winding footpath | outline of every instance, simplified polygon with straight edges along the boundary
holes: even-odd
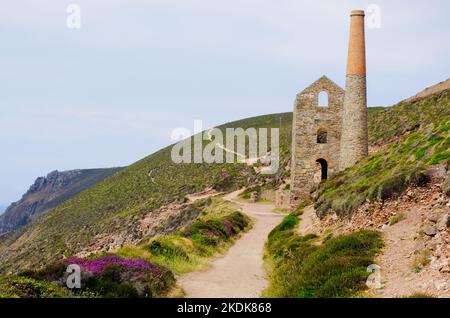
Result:
[[[248,298],[259,297],[261,293],[267,286],[267,282],[263,265],[263,249],[269,233],[279,223],[285,215],[273,212],[275,208],[273,204],[261,203],[245,203],[237,201],[237,197],[242,190],[225,195],[224,199],[232,201],[240,206],[243,212],[250,216],[254,219],[254,225],[248,232],[244,233],[226,253],[221,257],[214,260],[209,268],[205,270],[190,273],[183,276],[178,279],[178,283],[183,289],[187,298]]]

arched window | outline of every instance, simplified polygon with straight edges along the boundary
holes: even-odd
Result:
[[[328,107],[328,93],[325,91],[321,91],[318,95],[318,106],[321,107]]]
[[[317,132],[317,143],[320,144],[326,144],[327,142],[327,132],[324,128],[320,128]]]
[[[317,163],[320,164],[321,174],[321,178],[322,180],[326,180],[328,176],[328,164],[326,160],[321,158],[316,160]]]

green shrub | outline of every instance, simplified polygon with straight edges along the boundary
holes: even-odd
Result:
[[[403,213],[399,213],[395,215],[394,215],[389,218],[389,225],[393,225],[405,219],[405,214]]]
[[[152,298],[164,296],[175,284],[175,279],[171,271],[163,267],[159,267],[156,272],[148,270],[135,270],[126,266],[110,265],[105,268],[100,274],[90,276],[83,285],[83,289],[90,291],[104,298]]]
[[[283,218],[282,222],[278,225],[269,233],[268,237],[267,248],[270,254],[279,257],[290,257],[295,249],[299,247],[304,245],[303,243],[307,242],[317,237],[315,234],[311,234],[301,237],[295,234],[295,230],[299,222],[298,216],[302,214],[305,207],[311,203],[310,201],[303,201],[292,213]]]
[[[175,245],[174,243],[167,239],[157,238],[152,241],[149,246],[149,250],[153,255],[166,257],[167,258],[180,258],[188,262],[189,256],[187,252],[180,246]]]
[[[199,249],[199,251],[202,251],[198,245],[203,246],[201,245],[208,246],[216,246],[219,244],[219,240],[218,237],[207,235],[202,234],[198,233],[192,233],[190,237]]]
[[[383,201],[396,196],[400,194],[407,188],[407,184],[405,175],[399,174],[401,175],[395,175],[387,179],[382,183],[380,185],[378,189],[378,194],[377,196],[379,200]]]
[[[60,281],[64,276],[66,272],[67,266],[64,262],[58,261],[46,266],[42,269],[35,271],[24,271],[18,274],[18,276],[31,278],[40,281],[46,281],[53,282]]]
[[[422,293],[414,293],[407,297],[410,298],[433,298],[433,296],[428,294]]]
[[[317,236],[313,234],[302,236],[296,234],[292,219],[296,216],[291,215],[284,219],[282,223],[273,230],[269,235],[267,243],[267,253],[273,265],[273,270],[270,276],[270,286],[265,292],[265,296],[274,297],[347,297],[355,294],[365,288],[365,282],[368,276],[367,266],[373,263],[373,258],[382,246],[380,233],[372,231],[359,231],[351,234],[334,237],[328,235],[321,245],[313,244]]]
[[[105,298],[138,298],[139,294],[136,288],[130,283],[126,281],[123,281],[122,274],[122,268],[115,266],[108,266],[102,275],[90,277],[85,284],[86,288],[100,295]]]
[[[233,234],[237,234],[245,229],[249,226],[250,221],[248,217],[242,213],[236,211],[228,215],[223,218],[224,222],[226,222],[226,221],[230,222],[233,228]],[[228,226],[227,224],[224,225]]]
[[[299,222],[297,217],[293,215],[289,215],[285,217],[284,217],[281,223],[275,227],[275,228],[271,233],[273,232],[286,231],[286,230],[295,228]]]
[[[198,242],[198,240],[203,241],[207,244],[212,244],[216,245],[221,240],[227,240],[246,228],[250,222],[249,218],[242,213],[237,211],[221,217],[209,217],[204,219],[200,219],[191,225],[182,230],[180,233],[183,237],[195,237]],[[214,240],[205,239],[208,237],[214,238]]]
[[[34,279],[26,277],[8,276],[10,277],[0,276],[0,298],[65,298],[70,296],[69,292],[48,282],[38,281]]]

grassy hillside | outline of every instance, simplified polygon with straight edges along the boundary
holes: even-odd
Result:
[[[168,203],[175,201],[183,201],[186,195],[212,187],[220,191],[236,189],[255,182],[260,177],[255,174],[254,169],[243,164],[176,164],[171,161],[170,154],[171,147],[167,147],[126,168],[60,205],[31,224],[12,234],[0,238],[0,267],[5,270],[15,270],[32,266],[42,266],[63,257],[72,255],[81,249],[93,243],[96,235],[108,233],[115,233],[125,230],[139,238],[139,233],[134,233],[137,224],[143,216]],[[249,127],[279,127],[281,121],[280,141],[283,161],[288,160],[289,155],[292,113],[285,113],[250,118],[227,124],[218,128],[241,127],[245,129]],[[265,176],[261,178],[279,178],[285,173],[283,167],[276,176]]]
[[[374,108],[374,111],[369,112],[369,119],[368,123],[369,135],[369,144],[377,144],[385,142],[397,136],[400,136],[410,131],[416,130],[420,127],[426,126],[449,118],[450,114],[449,100],[450,90],[446,90],[411,102],[401,102],[392,107],[382,108]]]
[[[333,210],[342,215],[349,214],[367,200],[384,200],[402,193],[410,185],[421,185],[427,182],[427,177],[424,173],[429,166],[442,163],[448,165],[450,161],[450,90],[442,92],[411,103],[401,103],[393,107],[378,112],[372,115],[369,125],[371,134],[370,139],[372,143],[382,143],[392,139],[393,141],[379,151],[370,155],[359,162],[354,166],[329,179],[320,186],[315,206],[319,216],[323,216],[327,211]]]
[[[347,216],[367,200],[384,200],[400,194],[410,185],[425,185],[429,180],[427,170],[431,165],[442,164],[450,167],[450,110],[449,103],[450,91],[448,90],[411,102],[403,102],[387,109],[375,109],[369,113],[369,132],[371,144],[381,146],[378,151],[365,158],[352,167],[332,177],[320,185],[318,191],[314,195],[316,211],[320,217],[333,210],[342,216]],[[343,297],[365,296],[360,292],[367,288],[365,284],[368,275],[367,266],[374,263],[374,258],[383,246],[380,232],[362,230],[334,237],[328,230],[319,237],[314,234],[300,235],[297,228],[304,207],[310,205],[311,201],[305,201],[289,215],[269,234],[266,246],[266,259],[269,271],[269,286],[263,295],[267,297]],[[442,190],[450,196],[450,175],[442,185]],[[404,214],[400,213],[389,219],[390,225],[400,221]],[[413,297],[422,297],[419,293]]]
[[[217,198],[207,198],[191,203],[202,211],[193,223],[170,235],[160,235],[136,246],[126,246],[114,252],[102,253],[90,256],[86,258],[72,257],[54,262],[40,270],[24,270],[16,276],[0,277],[0,297],[109,297],[120,298],[143,297],[147,298],[164,297],[171,295],[177,295],[181,292],[175,286],[175,274],[180,274],[203,268],[209,264],[211,258],[219,252],[224,252],[242,232],[248,230],[252,224],[250,218],[236,209],[236,204]],[[80,266],[82,278],[81,288],[72,290],[66,288],[67,275],[66,271],[68,264],[76,264]]]
[[[0,270],[15,270],[37,265],[41,266],[72,254],[94,243],[96,235],[126,231],[136,239],[140,238],[136,228],[141,219],[167,203],[184,200],[185,196],[211,187],[221,191],[233,190],[266,179],[279,180],[289,174],[284,169],[290,158],[292,113],[281,113],[250,118],[230,123],[219,127],[223,130],[227,127],[280,128],[281,168],[275,176],[264,176],[255,174],[254,169],[243,164],[174,164],[170,159],[170,147],[165,148],[139,161],[65,202],[34,222],[15,233],[0,237]],[[385,198],[386,194],[401,191],[408,182],[416,182],[416,175],[424,166],[446,161],[448,157],[448,106],[449,90],[418,101],[400,104],[387,109],[379,108],[369,108],[369,132],[371,145],[379,144],[408,132],[412,132],[381,152],[370,156],[354,167],[325,182],[321,187],[316,205],[321,214],[332,208],[345,213],[356,207],[367,198]]]

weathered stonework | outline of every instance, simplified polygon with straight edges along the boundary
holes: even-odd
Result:
[[[342,115],[344,95],[344,90],[325,76],[324,76],[297,95],[294,106],[293,119],[292,161],[291,176],[291,205],[295,205],[310,195],[310,191],[322,180],[322,171],[326,168],[327,177],[338,171],[339,165],[340,144],[342,125]],[[328,95],[328,107],[323,107],[318,105],[318,96],[320,92],[326,92]],[[326,143],[318,143],[317,133],[321,130],[326,130]],[[327,165],[324,169],[323,165],[318,160]]]
[[[291,207],[295,206],[302,200],[310,196],[311,192],[320,181],[327,178],[337,172],[352,166],[368,153],[367,111],[366,90],[365,38],[364,31],[364,11],[356,10],[351,12],[350,36],[347,67],[346,86],[346,91],[324,76],[297,95],[293,115],[292,151],[290,197]],[[328,94],[328,107],[318,107],[318,94],[323,91]]]
[[[354,165],[358,160],[364,157],[368,154],[368,139],[367,118],[366,85],[366,76],[361,74],[346,75],[346,92],[344,102],[343,123],[343,127],[341,143],[340,162],[340,170],[343,170]]]

